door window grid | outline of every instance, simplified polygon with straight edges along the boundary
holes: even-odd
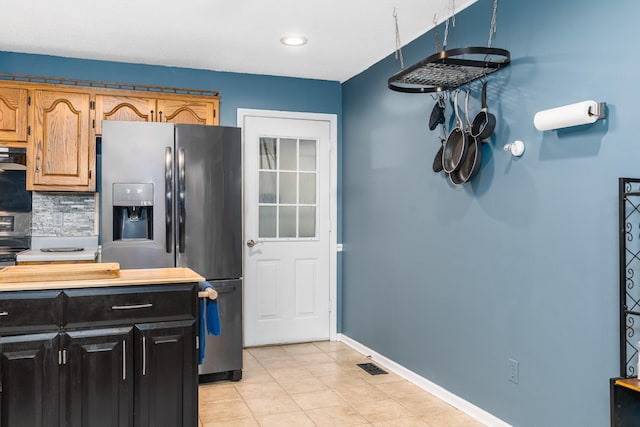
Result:
[[[258,234],[260,238],[281,239],[304,239],[315,238],[317,226],[318,168],[317,156],[318,144],[317,140],[307,139],[266,137],[259,137],[259,167]]]

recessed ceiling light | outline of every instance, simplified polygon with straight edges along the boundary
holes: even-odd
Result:
[[[298,35],[294,35],[290,36],[285,36],[280,39],[281,43],[287,46],[302,46],[306,44],[307,44],[308,39],[304,36]]]

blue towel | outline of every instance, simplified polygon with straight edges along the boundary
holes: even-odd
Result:
[[[206,338],[205,325],[208,333],[216,336],[220,335],[221,330],[217,299],[212,301],[208,298],[201,298],[200,301],[199,337],[199,364],[202,364],[205,357]],[[199,283],[199,290],[202,291],[214,287],[207,281]]]

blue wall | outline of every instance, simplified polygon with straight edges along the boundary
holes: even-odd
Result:
[[[339,82],[210,71],[180,68],[66,58],[50,56],[0,52],[0,73],[28,75],[122,83],[215,90],[220,92],[220,125],[236,126],[236,108],[245,108],[339,114],[341,107],[341,88]]]
[[[343,84],[343,313],[342,332],[515,426],[608,426],[608,378],[618,375],[617,177],[640,177],[640,143],[637,137],[637,74],[638,64],[636,25],[640,4],[621,0],[605,2],[593,0],[500,1],[494,46],[510,49],[513,65],[489,77],[489,106],[499,119],[496,134],[484,148],[483,168],[473,181],[460,189],[431,170],[440,135],[427,129],[427,121],[434,102],[429,94],[403,94],[386,89],[387,78],[400,69],[392,55]],[[533,127],[534,112],[589,99],[608,102],[608,120],[560,131],[540,132]],[[486,45],[492,6],[491,0],[481,0],[459,14],[447,47]],[[405,64],[410,65],[434,53],[434,35],[431,31],[403,49]],[[519,139],[526,143],[526,153],[518,160],[501,150],[504,144]],[[509,357],[520,362],[520,384],[508,382]],[[479,83],[473,84],[472,112],[479,108]]]

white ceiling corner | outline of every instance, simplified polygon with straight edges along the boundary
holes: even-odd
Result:
[[[2,5],[4,18],[0,30],[0,51],[42,54],[68,57],[193,68],[211,70],[328,80],[343,82],[366,69],[395,50],[394,7],[397,11],[401,43],[406,44],[432,28],[434,13],[440,22],[449,17],[452,0],[322,0],[301,1],[291,0],[266,1],[262,0],[187,0],[183,1],[155,0],[112,0],[105,2],[70,0],[55,2],[48,0],[7,0]],[[280,44],[280,38],[288,34],[303,34],[310,40],[305,47],[287,47]],[[459,0],[454,3],[457,12],[478,0]]]

